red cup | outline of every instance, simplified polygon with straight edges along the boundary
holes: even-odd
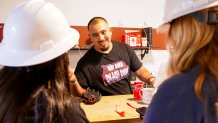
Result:
[[[137,100],[142,100],[142,96],[141,98],[143,85],[145,83],[141,82],[134,82],[134,86],[133,91],[134,99]]]

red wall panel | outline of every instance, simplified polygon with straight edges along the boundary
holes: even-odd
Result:
[[[152,44],[153,48],[151,49],[164,50],[166,49],[165,44],[166,36],[165,34],[161,34],[157,33],[156,29],[152,29]],[[87,26],[70,26],[72,27],[79,31],[80,35],[79,46],[82,47],[85,45],[90,43],[90,39],[89,39]],[[117,27],[112,27],[112,40],[121,41],[122,37],[122,34],[124,34],[125,30],[137,30],[141,31],[143,29],[141,28],[133,28]]]
[[[0,43],[2,41],[3,35],[3,25],[4,24],[0,23]]]

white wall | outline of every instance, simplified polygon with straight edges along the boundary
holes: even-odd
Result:
[[[109,22],[112,27],[141,27],[148,26],[157,27],[160,23],[162,21],[163,5],[164,0],[45,0],[51,2],[55,4],[64,14],[68,20],[69,24],[71,25],[82,26],[86,26],[88,22],[92,17],[97,16],[102,16],[106,18]],[[8,15],[16,4],[21,2],[25,0],[0,0],[0,23],[5,22],[5,21]]]

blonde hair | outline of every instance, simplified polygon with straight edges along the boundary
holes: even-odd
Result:
[[[218,66],[216,65],[218,62],[218,29],[217,25],[209,25],[205,23],[201,23],[197,21],[192,17],[187,15],[176,19],[171,23],[171,26],[168,35],[167,43],[167,47],[170,51],[170,55],[171,55],[169,62],[169,67],[168,72],[169,76],[182,72],[185,72],[189,70],[198,64],[200,67],[201,71],[196,80],[195,87],[195,92],[200,99],[203,99],[203,96],[201,90],[202,85],[204,80],[207,73],[210,73],[213,77],[218,78]]]

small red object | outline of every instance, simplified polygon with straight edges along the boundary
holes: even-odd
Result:
[[[133,107],[131,104],[127,103],[127,105],[134,109],[136,109],[136,107]]]
[[[122,117],[125,117],[125,111],[118,112],[117,110],[113,110]]]
[[[122,117],[125,117],[125,111],[120,111],[120,113],[117,109],[117,105],[114,106],[116,106],[116,110],[113,110]]]

